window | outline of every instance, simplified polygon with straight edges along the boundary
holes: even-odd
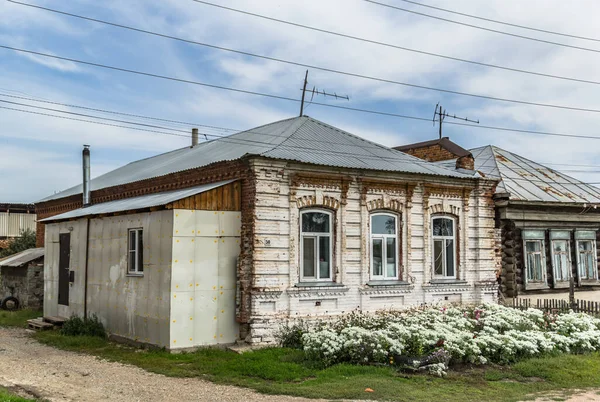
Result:
[[[301,256],[300,260],[301,268],[301,279],[305,280],[328,281],[332,280],[332,216],[329,212],[318,210],[309,210],[301,213],[301,231],[300,240]]]
[[[571,250],[571,231],[565,231],[551,230],[550,233],[553,274],[553,279],[555,284],[561,282],[569,282],[571,275],[572,266],[570,254]]]
[[[544,249],[545,245],[544,241],[545,237],[545,230],[524,230],[522,234],[524,241],[525,278],[526,284],[546,284],[546,274]]]
[[[433,253],[433,262],[434,276],[439,277],[455,277],[456,273],[455,264],[456,266],[456,252],[455,219],[450,217],[434,217],[432,221]]]
[[[596,280],[598,272],[597,269],[596,238],[596,233],[592,231],[576,231],[575,233],[577,252],[578,275],[580,280]]]
[[[373,279],[398,279],[398,236],[397,219],[394,215],[388,214],[373,214],[371,218],[371,273]]]
[[[143,274],[143,233],[142,229],[129,229],[128,236],[128,254],[129,252],[128,260],[128,273],[130,274],[139,275]]]

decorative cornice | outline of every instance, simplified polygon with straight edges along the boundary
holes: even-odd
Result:
[[[338,189],[343,190],[346,182],[347,183],[353,182],[351,176],[339,175],[311,174],[305,173],[296,173],[291,175],[290,176],[290,186],[295,188],[304,187],[330,189]]]
[[[275,300],[279,299],[279,298],[283,292],[284,291],[278,290],[264,290],[262,291],[256,291],[252,292],[251,296],[253,300]]]
[[[290,297],[307,298],[315,298],[333,296],[344,296],[348,292],[349,288],[344,286],[320,286],[318,287],[299,287],[291,288],[287,289],[287,293]]]
[[[439,197],[452,198],[462,199],[470,193],[471,189],[460,187],[453,187],[437,185],[432,185],[424,184],[424,196],[427,197],[435,196]]]
[[[485,292],[497,292],[499,287],[498,283],[495,281],[477,281],[479,282],[475,282],[474,286],[478,289]]]
[[[429,283],[423,285],[423,290],[426,292],[447,293],[448,292],[466,292],[472,290],[471,284],[463,283]]]
[[[439,204],[435,204],[428,207],[430,214],[443,213],[449,214],[457,216],[460,216],[460,211],[461,209],[462,208],[446,204],[440,203]]]
[[[298,209],[311,206],[321,206],[329,209],[338,210],[340,205],[340,201],[334,197],[329,196],[325,195],[322,198],[322,202],[318,202],[316,195],[306,195],[304,196],[296,197],[295,199]]]
[[[374,296],[387,296],[407,294],[413,292],[414,288],[414,285],[386,285],[382,286],[366,286],[359,289],[360,294]]]
[[[403,203],[396,199],[390,199],[386,200],[383,198],[379,198],[377,199],[366,202],[366,206],[368,211],[372,211],[380,209],[386,209],[395,211],[401,213],[403,209]]]

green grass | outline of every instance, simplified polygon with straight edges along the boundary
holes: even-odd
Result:
[[[9,391],[9,390],[5,388],[0,386],[0,402],[28,402],[35,401],[32,399],[23,398],[18,396],[17,396]]]
[[[284,394],[314,398],[337,399],[366,399],[406,401],[442,400],[447,401],[513,401],[531,398],[532,393],[558,391],[559,396],[571,389],[594,387],[600,388],[600,354],[551,356],[526,360],[511,366],[471,367],[458,367],[445,378],[436,378],[423,375],[406,375],[388,367],[340,365],[322,369],[304,360],[303,352],[291,349],[269,348],[241,354],[219,349],[204,349],[193,353],[173,354],[161,350],[145,351],[110,342],[96,337],[78,337],[64,336],[55,331],[46,331],[35,334],[37,340],[48,345],[63,349],[91,354],[107,360],[131,364],[152,372],[174,377],[198,377],[218,383],[247,387],[268,394]],[[366,388],[374,389],[373,393],[364,392]],[[0,315],[0,325],[5,324]]]
[[[0,310],[0,326],[21,327],[27,327],[27,320],[40,317],[43,313],[41,311],[28,309],[23,309],[12,312],[8,311]]]

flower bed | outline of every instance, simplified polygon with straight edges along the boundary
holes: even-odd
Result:
[[[400,365],[426,371],[438,375],[444,375],[449,364],[465,362],[483,364],[490,362],[502,364],[511,363],[523,358],[552,353],[583,353],[600,349],[600,320],[583,313],[548,314],[536,309],[521,310],[489,304],[476,307],[421,308],[399,312],[382,312],[372,315],[352,313],[331,322],[321,322],[310,328],[302,327],[301,346],[309,359],[328,365],[339,363]]]

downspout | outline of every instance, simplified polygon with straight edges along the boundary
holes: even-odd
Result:
[[[83,184],[83,208],[88,207],[91,203],[90,176],[91,167],[90,164],[90,154],[89,145],[84,145],[84,148],[82,152]],[[85,253],[84,282],[84,319],[87,319],[88,315],[87,308],[88,280],[88,270],[89,248],[90,219],[88,216],[86,224]]]

